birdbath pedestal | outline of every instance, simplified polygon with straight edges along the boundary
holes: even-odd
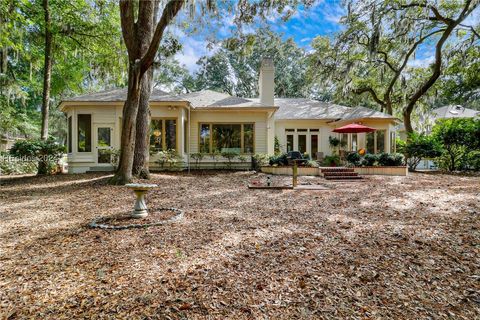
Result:
[[[132,218],[143,218],[148,216],[148,212],[145,200],[145,194],[150,190],[159,186],[155,184],[126,184],[125,186],[130,189],[133,190],[137,197],[135,203],[134,210],[131,215]]]

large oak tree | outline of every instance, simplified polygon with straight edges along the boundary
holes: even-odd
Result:
[[[396,112],[403,115],[406,132],[413,132],[411,117],[414,109],[439,78],[446,64],[445,46],[450,41],[451,45],[457,42],[473,43],[470,39],[477,37],[476,26],[465,26],[463,23],[467,17],[471,16],[479,5],[478,1],[467,0],[443,1],[413,1],[409,0],[359,1],[347,2],[348,13],[342,20],[347,28],[332,42],[327,38],[319,38],[312,44],[316,51],[310,58],[312,74],[319,82],[330,81],[340,95],[349,96],[361,95],[366,96],[383,111],[392,114]],[[424,49],[427,44],[433,47],[434,55],[430,68],[422,69],[422,75],[418,74],[411,65],[419,50]],[[464,29],[467,33],[458,33]]]
[[[254,22],[256,17],[264,18],[273,11],[289,16],[293,13],[292,9],[301,4],[307,6],[313,3],[313,0],[280,0],[276,1],[266,0],[257,1],[241,0],[235,3],[231,1],[221,1],[207,0],[199,2],[197,6],[195,1],[178,0],[160,1],[146,1],[120,0],[120,12],[123,37],[127,48],[129,64],[128,77],[128,90],[127,99],[124,105],[121,142],[121,147],[119,163],[115,176],[110,181],[114,184],[124,184],[130,182],[133,176],[135,149],[136,141],[145,142],[148,146],[146,134],[149,130],[143,130],[142,134],[137,135],[137,121],[138,117],[148,124],[146,114],[149,110],[143,107],[139,114],[140,102],[142,95],[142,83],[145,75],[151,68],[166,29],[174,20],[183,7],[189,6],[190,17],[197,15],[206,15],[210,12],[219,13],[235,14],[235,21],[239,24],[243,22],[248,23]],[[155,22],[155,5],[162,7],[159,21]],[[142,172],[140,165],[135,167],[135,173]],[[142,163],[148,163],[145,155]],[[149,94],[146,89],[144,99]],[[143,148],[143,153],[147,152],[147,148]]]

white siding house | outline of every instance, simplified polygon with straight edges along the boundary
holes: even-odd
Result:
[[[172,95],[157,89],[153,90],[150,101],[152,121],[151,126],[151,169],[158,168],[156,152],[173,149],[183,158],[184,168],[190,165],[190,155],[196,153],[206,154],[201,165],[210,168],[213,164],[212,153],[233,152],[243,155],[249,161],[251,155],[258,153],[274,154],[275,136],[283,151],[297,150],[309,154],[314,158],[319,153],[330,155],[329,136],[339,136],[331,130],[349,123],[360,123],[376,128],[377,132],[369,136],[365,134],[352,134],[342,137],[348,140],[349,150],[368,149],[372,152],[393,152],[396,119],[390,115],[361,107],[353,108],[307,99],[291,98],[274,98],[274,73],[273,62],[269,59],[264,59],[260,71],[259,87],[260,97],[251,99],[235,97],[226,94],[208,90],[178,95]],[[126,89],[118,89],[109,91],[74,97],[63,101],[60,106],[61,110],[66,113],[68,121],[68,156],[69,172],[78,173],[93,170],[113,170],[107,150],[120,148],[122,113],[123,104],[126,98]]]

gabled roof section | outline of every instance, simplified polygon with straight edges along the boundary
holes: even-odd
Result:
[[[342,118],[345,114],[351,110],[351,108],[331,103],[324,102],[303,98],[275,98],[275,105],[279,107],[279,109],[275,114],[275,119],[280,120],[292,120],[296,119],[303,120],[313,119],[334,120]]]
[[[212,109],[245,108],[268,108],[270,107],[260,103],[254,99],[250,99],[231,96],[227,94],[209,90],[203,90],[201,91],[177,95],[172,95],[161,97],[161,101],[188,101],[194,109]]]
[[[83,95],[65,99],[61,102],[124,102],[127,97],[127,88],[123,88],[119,89],[116,89],[99,92],[88,94]],[[168,93],[162,90],[155,88],[153,88],[150,99],[150,101],[160,101],[161,97],[168,95]]]
[[[463,107],[464,106],[458,105],[449,105],[442,107],[432,110],[432,114],[434,119],[459,118],[469,118],[473,117],[480,116],[480,111],[475,110]]]
[[[350,121],[353,120],[366,118],[373,119],[397,119],[394,116],[381,112],[371,109],[363,107],[357,107],[353,108],[349,108],[351,111],[347,113],[343,116],[341,120],[346,120]]]

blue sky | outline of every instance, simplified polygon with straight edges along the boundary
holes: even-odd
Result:
[[[345,12],[344,8],[341,5],[341,1],[333,0],[319,0],[312,7],[308,8],[299,7],[290,19],[286,22],[282,20],[280,15],[274,12],[270,15],[264,23],[268,25],[272,30],[283,34],[284,38],[293,38],[299,46],[309,49],[311,40],[318,35],[333,35],[341,29],[339,20]],[[183,51],[177,55],[177,59],[191,71],[197,70],[196,62],[201,56],[212,54],[215,49],[208,48],[209,40],[213,28],[216,35],[216,39],[222,39],[230,36],[236,27],[231,16],[225,16],[217,26],[206,27],[203,31],[198,32],[193,35],[188,35],[178,30],[174,32],[179,35],[183,46]],[[262,24],[258,23],[253,25],[244,27],[244,33],[252,33]]]
[[[341,1],[337,0],[318,0],[312,7],[306,8],[299,7],[291,18],[286,22],[282,20],[280,15],[274,12],[269,16],[265,22],[272,30],[283,34],[284,38],[293,38],[299,46],[309,50],[311,40],[319,35],[333,36],[341,30],[342,26],[339,22],[341,17],[346,14],[346,9],[342,5]],[[216,40],[231,36],[232,32],[236,27],[233,21],[233,16],[229,15],[224,17],[218,24],[203,28],[203,30],[190,35],[186,34],[178,29],[175,32],[180,39],[183,45],[183,51],[177,55],[177,59],[188,68],[193,73],[197,68],[196,63],[201,56],[210,55],[215,51],[215,46],[212,47],[210,39],[214,33]],[[409,65],[416,66],[425,66],[433,61],[434,49],[432,45],[426,44],[417,51],[415,60],[409,62]],[[256,28],[261,27],[260,23],[244,27],[244,33],[254,33]],[[469,24],[474,24],[478,23],[480,15],[472,14],[472,16],[465,21]]]

